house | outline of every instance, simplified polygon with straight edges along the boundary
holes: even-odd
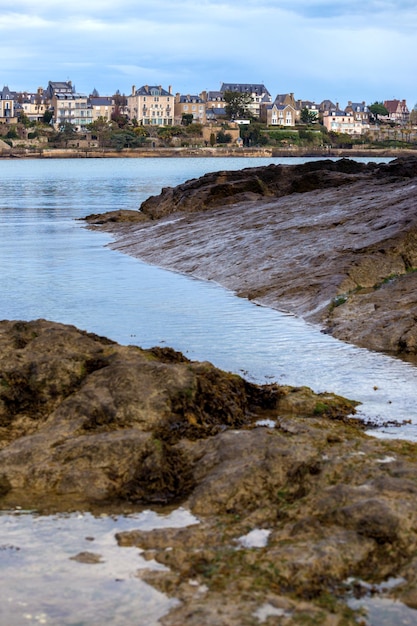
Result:
[[[56,128],[60,127],[64,124],[69,123],[73,124],[79,131],[83,130],[92,120],[92,111],[89,105],[87,97],[76,92],[75,88],[70,81],[66,82],[57,82],[49,81],[48,86],[45,91],[45,95],[49,99],[53,112],[53,123]]]
[[[334,103],[328,99],[325,99],[320,103],[319,108],[319,112],[324,115],[329,115],[330,113],[335,112],[339,110],[339,105]]]
[[[4,86],[0,94],[0,122],[9,124],[17,122],[17,119],[15,109],[16,103],[14,99],[14,94],[9,90],[8,86]]]
[[[181,124],[183,115],[192,115],[194,121],[192,122],[204,124],[206,121],[206,105],[201,96],[195,95],[180,95],[178,92],[175,97],[174,111],[175,123],[177,124]]]
[[[281,104],[274,102],[273,104],[269,104],[262,106],[260,120],[270,126],[285,126],[287,127],[296,125],[297,111],[291,104]]]
[[[114,110],[115,104],[113,98],[109,96],[102,96],[91,94],[88,99],[88,103],[91,110],[91,118],[92,122],[93,122],[100,118],[103,118],[110,122],[111,116]]]
[[[296,102],[293,93],[287,93],[285,94],[278,94],[275,99],[274,102],[278,105],[289,105],[293,107],[295,110],[296,106]]]
[[[139,125],[174,126],[174,111],[175,97],[173,96],[171,86],[169,86],[168,91],[159,86],[151,86],[145,85],[137,89],[133,85],[131,95],[127,96],[127,108],[129,117],[131,120],[135,119]]]
[[[261,105],[271,103],[272,99],[269,92],[263,84],[226,83],[223,83],[220,89],[221,93],[223,94],[228,91],[237,93],[248,94],[252,100],[248,107],[250,113],[255,117],[260,117],[261,111]]]
[[[338,109],[338,110],[328,112],[323,115],[323,124],[325,127],[330,132],[342,133],[350,135],[361,135],[364,128],[364,126],[361,120],[356,120],[354,114],[351,112],[343,111]]]
[[[32,93],[24,92],[19,95],[18,100],[21,106],[22,111],[31,122],[35,122],[42,121],[44,114],[48,107],[47,102],[44,96],[44,91],[42,87],[39,87],[36,93]]]
[[[364,101],[360,103],[355,103],[351,101],[348,101],[348,104],[345,110],[353,114],[355,119],[356,120],[361,121],[365,124],[369,125],[370,112],[368,107]]]
[[[297,119],[300,120],[301,116],[301,112],[307,110],[311,117],[311,121],[319,121],[319,105],[312,101],[304,100],[297,100],[296,103]]]
[[[298,116],[296,108],[296,105],[293,92],[288,94],[278,94],[273,103],[262,103],[260,113],[260,120],[268,125],[279,126],[295,126]]]
[[[378,116],[382,119],[393,122],[397,124],[407,124],[410,115],[405,99],[401,100],[388,100],[384,101],[384,106],[388,112],[388,116]]]
[[[206,121],[211,122],[221,119],[226,117],[226,103],[224,99],[224,94],[220,91],[203,91],[200,95],[201,99],[205,102],[206,116]]]

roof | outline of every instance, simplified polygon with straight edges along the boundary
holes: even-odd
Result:
[[[263,84],[256,84],[234,83],[223,83],[220,89],[221,92],[229,91],[242,93],[246,93],[260,95],[264,95],[266,94],[270,96],[269,92]]]
[[[288,108],[293,108],[291,109],[295,110],[293,106],[290,104],[280,104],[276,102],[275,102],[271,104],[270,104],[265,107],[267,110],[271,110],[274,108],[278,110],[282,110],[282,111]]]
[[[103,97],[97,96],[99,97],[90,97],[89,100],[90,104],[94,106],[111,106],[113,105],[113,101],[112,97],[108,96],[101,96]]]
[[[12,100],[13,98],[13,93],[9,90],[8,86],[4,86],[1,92],[0,93],[0,99],[4,100],[9,99],[7,100]]]
[[[152,86],[144,85],[135,91],[135,95],[140,96],[172,96],[172,93],[164,89],[160,86]]]
[[[349,101],[348,103],[348,107],[357,112],[368,112],[368,108],[365,102],[358,103]]]
[[[340,110],[334,110],[329,113],[328,112],[328,117],[353,117],[353,113],[349,111],[349,112],[344,111]]]
[[[395,100],[390,100],[384,101],[384,105],[390,114],[401,112],[408,112],[408,109],[405,100],[399,101],[401,100],[393,99]]]
[[[297,101],[297,106],[301,109],[305,108],[314,110],[318,110],[319,109],[319,105],[316,103],[312,101],[304,100],[301,100]]]
[[[220,91],[208,91],[207,94],[207,101],[215,101],[224,102],[224,94]]]
[[[337,107],[336,106],[333,102],[327,99],[325,99],[320,103],[319,107],[321,111],[330,110],[336,110]]]
[[[209,107],[211,108],[207,108],[206,113],[207,118],[213,117],[222,116],[226,115],[226,111],[224,107]]]
[[[203,101],[201,97],[197,95],[181,95],[179,101],[181,103],[202,103]]]

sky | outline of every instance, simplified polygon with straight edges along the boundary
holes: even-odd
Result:
[[[327,98],[344,107],[349,101],[370,103],[393,99],[406,99],[410,111],[417,102],[417,83],[414,78],[417,55],[417,0],[70,0],[0,0],[0,89],[4,84],[14,91],[34,91],[39,87],[46,87],[49,81],[72,81],[78,92],[88,95],[95,88],[101,95],[130,94],[133,86],[160,85],[166,89],[171,85],[173,93],[198,94],[205,90],[218,90],[222,83],[263,83],[274,98],[278,94],[293,92],[296,99],[320,102]]]

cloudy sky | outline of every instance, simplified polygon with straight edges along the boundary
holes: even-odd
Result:
[[[1,53],[0,86],[7,85],[13,90],[35,90],[39,86],[46,87],[49,80],[72,80],[79,92],[89,94],[95,87],[102,96],[118,91],[129,94],[133,85],[156,84],[186,94],[219,89],[222,82],[264,83],[274,98],[279,93],[294,92],[296,98],[319,101],[328,98],[345,106],[348,100],[370,102],[404,97],[410,109],[417,103],[417,84],[415,80],[415,66],[417,55],[417,0],[145,0],[29,0],[0,0],[0,49]]]

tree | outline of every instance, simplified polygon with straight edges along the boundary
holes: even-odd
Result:
[[[58,141],[65,143],[65,147],[69,147],[68,146],[69,141],[74,140],[77,135],[77,131],[75,126],[69,122],[64,122],[59,129],[58,137]]]
[[[232,136],[230,133],[226,133],[222,130],[220,130],[217,134],[216,141],[217,139],[217,143],[222,144],[231,143],[232,141]]]
[[[375,118],[376,122],[379,123],[379,116],[388,116],[389,114],[388,110],[386,108],[383,104],[382,102],[376,102],[369,106],[370,113],[371,112]]]
[[[134,148],[142,146],[145,141],[145,137],[137,135],[134,131],[128,130],[124,130],[120,129],[112,133],[110,139],[110,143],[117,151],[121,151],[124,148]]]
[[[48,125],[50,124],[53,117],[53,111],[51,110],[46,110],[43,115],[42,117],[42,121],[43,123]]]
[[[120,128],[124,128],[129,122],[127,115],[123,114],[119,105],[115,105],[114,108],[113,112],[111,114],[111,120]]]
[[[27,128],[33,125],[24,111],[21,111],[18,118],[20,123],[26,128]]]
[[[182,116],[182,125],[187,126],[188,126],[193,123],[193,118],[194,120],[193,114],[189,114],[183,113]]]
[[[415,125],[417,124],[417,103],[412,110],[410,114],[409,120],[410,124]]]
[[[313,124],[317,122],[318,120],[317,112],[309,110],[306,106],[301,110],[300,117],[300,121],[305,124]]]
[[[112,130],[112,126],[110,122],[104,117],[100,116],[93,122],[87,125],[87,129],[91,131],[97,137],[100,147],[102,147],[106,144],[110,137]]]
[[[266,145],[268,142],[268,138],[262,133],[263,127],[260,123],[252,123],[248,125],[241,126],[240,131],[240,135],[243,141],[243,144],[247,147],[261,145]]]
[[[224,99],[226,103],[226,114],[229,119],[238,119],[251,118],[252,116],[249,109],[250,104],[253,102],[251,95],[247,93],[243,93],[231,91],[225,91],[223,95]]]

